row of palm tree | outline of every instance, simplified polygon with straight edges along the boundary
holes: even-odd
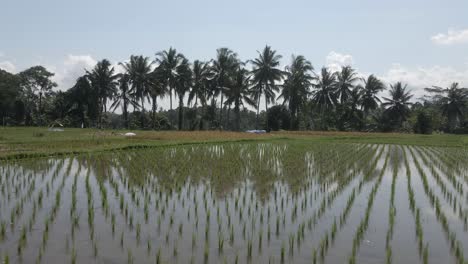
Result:
[[[369,114],[381,105],[396,125],[400,126],[408,117],[412,96],[406,85],[399,82],[390,86],[389,97],[380,98],[379,94],[385,89],[385,84],[374,75],[362,79],[351,66],[344,66],[339,72],[332,72],[324,66],[317,74],[311,63],[303,56],[292,56],[291,61],[283,70],[280,66],[281,57],[270,46],[266,46],[255,59],[242,62],[236,53],[226,47],[217,50],[216,58],[207,62],[196,60],[192,63],[182,54],[173,48],[157,53],[155,61],[143,56],[131,56],[128,62],[120,63],[125,72],[117,74],[108,60],[102,60],[83,77],[78,80],[75,86],[86,86],[83,78],[87,79],[94,92],[97,108],[98,124],[102,124],[102,113],[107,111],[108,102],[112,100],[111,111],[121,108],[125,126],[128,127],[128,115],[129,107],[145,112],[145,102],[151,103],[153,127],[156,127],[157,98],[169,97],[170,109],[172,114],[174,97],[178,98],[178,128],[183,129],[183,114],[186,95],[188,105],[205,112],[208,105],[219,106],[218,126],[225,126],[228,120],[223,120],[226,109],[228,117],[232,107],[235,117],[235,123],[233,127],[237,130],[241,129],[240,110],[248,106],[257,110],[256,127],[260,127],[260,103],[263,98],[266,113],[270,104],[275,104],[279,98],[288,109],[291,116],[291,129],[298,129],[299,115],[307,110],[308,106],[312,105],[316,115],[320,117],[319,128],[326,129],[327,114],[335,110],[342,125],[353,119],[366,120]],[[454,84],[449,88],[445,89],[438,87],[426,88],[428,92],[436,95],[431,98],[444,106],[443,111],[448,117],[452,128],[461,121],[465,109],[467,98],[467,90]],[[175,118],[169,115],[171,125]],[[269,129],[267,117],[264,126]],[[143,117],[141,126],[145,127]],[[204,122],[199,122],[201,129]]]

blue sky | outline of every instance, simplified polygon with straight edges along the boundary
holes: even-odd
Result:
[[[407,82],[417,92],[423,86],[434,84],[447,86],[452,80],[468,85],[468,1],[443,1],[427,0],[403,1],[399,0],[385,1],[370,0],[354,1],[245,1],[157,1],[83,0],[77,1],[55,0],[4,0],[0,12],[0,68],[18,72],[32,65],[41,64],[56,72],[56,78],[62,90],[70,87],[86,66],[91,68],[97,60],[107,58],[116,64],[127,59],[132,54],[141,54],[153,58],[155,53],[172,46],[192,60],[196,59],[207,60],[214,57],[216,48],[229,47],[245,60],[255,57],[257,51],[269,44],[283,56],[282,65],[289,63],[291,54],[301,54],[311,61],[317,70],[324,65],[334,67],[345,64],[351,64],[363,74],[374,73],[388,82],[400,80]]]

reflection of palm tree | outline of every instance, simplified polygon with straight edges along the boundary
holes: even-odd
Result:
[[[442,88],[437,86],[433,86],[432,88],[426,88],[425,90],[430,92],[434,94],[433,99],[435,103],[439,104],[444,115],[448,118],[449,128],[450,131],[453,131],[457,124],[462,121],[464,111],[465,111],[468,99],[468,88],[460,88],[457,83],[452,83],[450,87],[446,88]]]
[[[250,79],[248,76],[248,71],[243,68],[239,68],[237,71],[234,84],[230,90],[229,94],[226,100],[225,104],[234,104],[234,111],[236,118],[235,129],[240,132],[240,107],[243,107],[245,103],[250,106],[255,107],[255,103],[251,96],[251,92],[249,88],[250,84]]]
[[[361,96],[360,94],[361,99],[360,104],[366,118],[370,110],[374,110],[378,107],[378,103],[381,101],[377,94],[385,89],[384,84],[377,78],[373,75],[369,75],[367,79],[362,79],[364,86],[358,86],[360,90]]]
[[[291,65],[286,67],[286,78],[284,83],[282,87],[281,93],[278,98],[283,98],[283,104],[287,102],[291,115],[291,123],[290,128],[298,130],[298,114],[303,107],[310,93],[309,89],[312,84],[311,82],[314,78],[312,75],[313,67],[310,62],[306,60],[304,56],[292,56],[292,60]]]
[[[133,106],[134,108],[139,107],[138,101],[137,100],[133,89],[130,89],[129,82],[130,84],[130,76],[127,74],[121,74],[119,81],[119,90],[116,94],[113,104],[111,106],[111,110],[114,111],[121,106],[122,108],[122,112],[124,121],[124,125],[127,130],[129,128],[128,121],[128,106]]]
[[[256,126],[258,127],[258,121],[260,98],[263,94],[265,97],[266,129],[269,130],[268,123],[267,113],[268,111],[268,103],[272,102],[276,97],[275,92],[279,92],[279,87],[276,83],[282,80],[284,72],[279,69],[280,60],[282,56],[281,55],[277,55],[275,50],[272,50],[270,46],[266,46],[261,53],[259,52],[259,57],[251,61],[253,68],[251,72],[252,76],[253,88],[255,99],[257,103],[257,122]]]
[[[132,55],[129,62],[124,63],[120,63],[123,67],[128,75],[133,89],[136,96],[140,99],[142,112],[141,122],[144,129],[144,114],[145,110],[144,105],[144,99],[148,94],[150,88],[152,84],[151,75],[152,72],[151,67],[151,63],[148,57],[138,56],[134,56]]]
[[[332,73],[325,67],[321,69],[321,74],[317,78],[317,83],[313,84],[315,91],[313,92],[312,101],[319,109],[322,129],[324,129],[324,116],[325,112],[331,110],[337,104],[336,91],[337,80],[336,79],[336,75]]]
[[[401,127],[402,124],[406,119],[409,114],[409,106],[413,103],[409,102],[413,95],[411,95],[409,91],[406,90],[407,84],[403,86],[401,82],[397,82],[396,84],[390,86],[390,94],[391,98],[384,97],[385,102],[382,104],[386,109],[387,113],[389,113],[391,118],[396,122],[397,127]]]

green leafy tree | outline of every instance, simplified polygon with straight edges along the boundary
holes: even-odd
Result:
[[[6,71],[0,69],[0,113],[2,118],[1,120],[3,125],[5,125],[7,116],[10,111],[12,111],[15,102],[19,96],[20,86],[20,78],[16,75],[10,73]]]
[[[43,121],[42,115],[44,110],[43,107],[43,98],[48,97],[51,93],[53,88],[58,86],[52,79],[55,74],[48,71],[45,67],[41,66],[34,66],[24,71],[19,74],[21,76],[23,88],[28,90],[37,95],[38,99],[38,112],[40,117],[39,121],[41,125]]]

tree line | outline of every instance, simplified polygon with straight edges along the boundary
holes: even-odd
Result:
[[[363,79],[351,66],[344,66],[336,73],[325,67],[316,70],[304,56],[291,56],[289,64],[285,68],[280,67],[281,56],[269,46],[265,47],[254,60],[241,61],[237,54],[228,48],[217,49],[215,58],[206,62],[198,60],[191,62],[174,48],[156,53],[154,60],[144,56],[131,56],[129,61],[120,63],[124,73],[118,73],[109,60],[103,59],[93,68],[77,79],[75,84],[66,91],[53,90],[58,86],[53,80],[54,74],[42,66],[35,66],[17,74],[12,74],[0,69],[0,111],[3,125],[45,126],[57,123],[72,127],[201,130],[211,129],[242,130],[248,129],[287,130],[393,131],[424,133],[439,131],[459,133],[468,132],[467,112],[468,90],[454,82],[446,88],[434,86],[425,88],[426,95],[416,102],[406,84],[399,82],[387,85],[373,74]],[[158,99],[169,98],[169,110],[158,109]],[[389,97],[380,97],[384,90],[388,90]],[[262,101],[264,108],[259,108]]]

